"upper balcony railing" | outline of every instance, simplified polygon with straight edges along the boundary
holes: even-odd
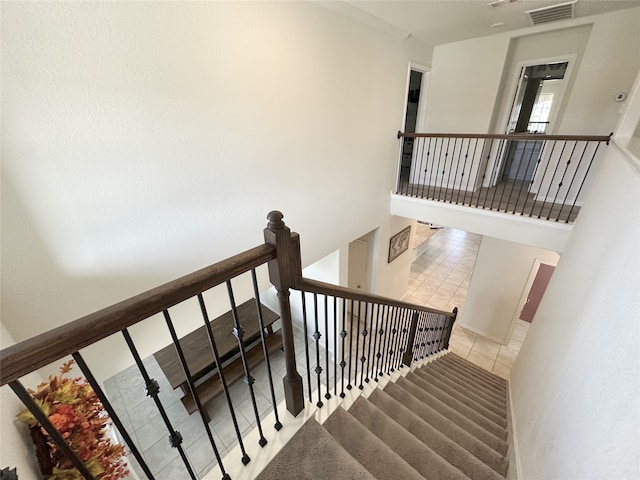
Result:
[[[397,194],[558,222],[573,223],[580,209],[584,188],[588,181],[588,175],[597,159],[603,143],[608,144],[611,136],[519,134],[452,134],[406,133],[398,132],[398,138],[403,140],[402,153],[396,190]]]

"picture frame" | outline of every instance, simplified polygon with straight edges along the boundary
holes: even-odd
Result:
[[[391,237],[390,240],[388,258],[388,263],[390,263],[403,253],[408,250],[410,241],[411,226],[407,226],[407,227]]]

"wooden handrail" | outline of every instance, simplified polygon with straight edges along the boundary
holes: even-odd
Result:
[[[276,248],[268,243],[246,251],[113,305],[6,348],[0,351],[0,386],[16,380],[27,374],[163,311],[183,301],[276,258]]]
[[[398,131],[397,138],[468,138],[491,139],[524,140],[558,140],[581,141],[589,141],[604,142],[608,145],[613,134],[601,136],[591,135],[552,135],[527,133],[507,134],[483,134],[439,133],[415,133]]]
[[[344,287],[338,286],[315,280],[305,278],[301,278],[296,282],[295,289],[306,292],[338,297],[353,300],[411,309],[417,311],[437,314],[455,318],[455,313],[443,311],[393,299]]]

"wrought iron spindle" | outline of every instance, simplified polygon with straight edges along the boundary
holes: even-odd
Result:
[[[470,191],[469,206],[472,206],[473,194],[478,187],[478,181],[482,167],[482,153],[486,146],[486,139],[483,139],[482,146],[480,150],[480,153],[472,190]],[[463,198],[463,206],[466,202],[466,194],[469,189],[469,180],[470,180],[473,167],[476,162],[476,152],[478,144],[478,139],[475,139],[474,150],[473,152],[469,175],[467,180],[467,184]],[[479,195],[476,201],[476,208],[479,203]],[[483,178],[484,180],[484,173]]]
[[[596,143],[595,149],[593,154],[591,157],[589,164],[585,173],[583,177],[579,188],[577,192],[571,208],[568,215],[567,219],[564,223],[569,223],[572,213],[580,194],[591,167],[599,149],[600,143]]]
[[[575,141],[568,160],[565,166],[562,176],[558,185],[554,199],[550,207],[548,215],[546,219],[549,220],[551,216],[553,207],[556,203],[560,190],[563,185],[566,175],[573,158],[578,143],[579,142]]]
[[[244,336],[245,332],[240,323],[233,291],[231,280],[226,280],[228,294],[234,326],[233,333],[238,342],[238,346],[245,376],[244,381],[247,385],[249,389],[251,402],[253,407],[254,413],[256,420],[256,425],[260,436],[258,444],[263,447],[268,443],[263,434],[260,417],[256,401],[254,387],[255,379],[252,377],[246,355],[244,344]]]
[[[242,454],[242,463],[245,465],[249,463],[250,458],[246,452],[240,431],[238,426],[237,419],[229,392],[220,357],[211,327],[210,320],[206,308],[203,296],[200,292],[197,296],[202,316],[210,347],[211,347],[217,369],[218,376],[226,398],[232,421],[240,447]]]
[[[351,300],[350,307],[350,318],[349,341],[349,348],[348,375],[348,379],[347,389],[350,390],[352,389],[351,376],[351,369],[353,361],[353,330],[354,312],[354,302],[355,301]]]
[[[57,448],[62,451],[78,470],[83,477],[87,480],[95,480],[94,477],[88,470],[82,461],[66,442],[58,430],[54,426],[49,419],[48,415],[44,413],[38,405],[19,380],[16,380],[8,383],[10,387],[39,423],[41,427],[45,429],[47,433],[55,443]]]
[[[453,148],[452,149],[450,166],[448,170],[447,180],[445,190],[444,201],[447,202],[447,195],[449,188],[450,190],[451,182],[450,184],[451,174],[453,169],[453,165],[458,139],[454,138]],[[455,181],[455,177],[457,174],[457,166],[456,168],[456,173],[454,176],[454,183]],[[458,157],[458,161],[459,163],[459,159]]]
[[[175,348],[185,375],[189,388],[190,393],[195,402],[205,429],[208,438],[215,456],[217,462],[223,475],[221,480],[231,480],[231,478],[225,469],[211,430],[206,419],[208,416],[204,409],[196,390],[194,383],[181,346],[168,310],[163,310],[163,314]]]
[[[265,336],[265,330],[261,299],[258,287],[257,277],[255,268],[251,270],[252,277],[252,281],[257,312],[264,358],[266,363],[268,380],[274,413],[275,421],[274,428],[278,431],[283,427],[280,421],[277,406],[277,402],[274,388],[270,358]]]
[[[384,311],[385,306],[378,304],[376,316],[375,329],[372,328],[371,334],[373,338],[374,342],[372,355],[373,357],[373,361],[371,367],[370,374],[374,379],[374,381],[378,382],[378,368],[377,364],[381,355],[380,350],[379,340],[381,340],[380,326],[380,322],[381,310]]]
[[[303,331],[305,346],[306,372],[307,370],[307,385],[309,398],[309,402],[313,403],[312,395],[311,376],[310,360],[308,334],[308,324],[306,304],[306,292],[302,291],[301,293],[302,297],[303,324]]]
[[[314,309],[314,322],[315,330],[313,334],[313,337],[315,341],[316,359],[316,364],[315,371],[317,379],[318,396],[318,400],[316,404],[320,409],[323,405],[321,398],[322,394],[321,393],[322,388],[321,385],[321,378],[322,368],[320,365],[320,359],[319,342],[321,335],[318,325],[318,314],[317,295],[315,292],[313,295]]]
[[[334,326],[333,330],[334,346],[333,352],[334,364],[334,395],[338,395],[337,384],[337,371],[338,365],[337,361],[338,351],[338,318],[337,297],[333,296],[333,302],[334,308],[333,312]]]
[[[389,339],[391,318],[393,314],[392,312],[395,307],[387,306],[386,313],[383,319],[384,323],[382,330],[381,336],[381,340],[382,348],[380,349],[381,357],[380,362],[380,366],[378,371],[378,375],[382,376],[386,370],[386,365],[388,357]]]
[[[328,311],[328,296],[324,294],[325,327],[325,363],[326,369],[325,373],[326,383],[326,388],[325,399],[331,399],[330,388],[330,381],[329,377],[330,373],[329,362],[329,334]]]
[[[343,398],[346,396],[344,391],[345,387],[345,369],[346,365],[345,356],[345,345],[347,333],[346,328],[346,299],[342,299],[342,329],[340,333],[341,339],[342,337],[341,360],[340,364],[341,370],[341,390],[340,397]]]
[[[566,192],[564,199],[562,203],[559,211],[556,215],[556,221],[560,220],[561,214],[567,201],[568,197],[577,174],[579,170],[589,144],[588,142],[585,142],[585,145],[574,171],[571,181],[568,186]]]
[[[145,383],[145,389],[146,395],[152,398],[165,424],[169,433],[169,441],[171,446],[177,449],[182,460],[191,478],[197,478],[195,475],[182,446],[182,435],[174,429],[164,407],[159,398],[160,388],[158,382],[150,377],[130,334],[125,327],[121,332],[139,370]],[[140,464],[147,476],[149,476],[148,467],[141,462],[133,449],[132,452]],[[131,441],[125,435],[118,424],[116,424],[129,446]],[[83,359],[78,360],[76,357],[76,361],[82,370]]]
[[[465,177],[470,147],[471,143],[471,139],[467,139],[467,146],[464,158],[463,166],[460,181],[460,183],[456,197],[456,205],[459,205],[460,194],[463,190],[464,178]],[[470,174],[467,174],[467,187],[470,178]]]
[[[493,181],[493,173],[497,165],[498,161],[498,157],[497,156],[493,163],[491,171],[489,175],[488,184],[485,194],[485,199],[482,205],[482,209],[486,208],[487,201],[490,194],[490,187]],[[483,188],[485,183],[486,175],[486,170],[491,160],[491,153],[493,149],[494,139],[490,139],[488,148],[487,153],[487,166],[483,170],[481,188]],[[479,201],[481,195],[479,195]]]
[[[376,332],[374,324],[374,318],[375,316],[374,311],[376,308],[376,304],[371,304],[371,316],[369,322],[369,326],[370,328],[368,337],[369,337],[367,352],[367,363],[366,370],[365,383],[369,383],[371,373],[370,371],[371,363],[371,359],[372,351],[371,353],[372,344],[376,338]],[[378,303],[377,308],[379,314],[380,305]],[[375,347],[373,352],[375,355]]]
[[[434,168],[435,164],[435,160],[432,155],[430,160],[430,156],[433,151],[432,144],[432,139],[433,138],[429,137],[427,152],[426,164],[425,171],[425,180],[422,185],[422,188],[420,197],[425,198],[424,191],[426,184],[427,188],[427,197],[428,199],[432,175]],[[438,139],[434,139],[434,147],[437,140]],[[428,171],[428,179],[426,179]]]
[[[358,372],[358,365],[360,360],[359,358],[360,336],[360,326],[362,314],[361,310],[362,308],[362,302],[358,300],[358,305],[356,321],[357,322],[356,329],[356,337],[355,335],[356,348],[355,357],[353,358],[354,366],[354,377],[353,379],[354,385],[357,384]]]
[[[415,138],[419,143],[416,149],[417,153],[419,150],[419,165],[416,161],[416,165],[412,165],[414,172],[414,180],[415,188],[413,185],[411,188],[411,196],[418,196],[418,190],[422,182],[422,178],[424,158],[424,150],[425,138]],[[411,181],[411,173],[409,179]]]
[[[402,358],[406,352],[407,346],[407,341],[410,328],[411,310],[409,309],[405,309],[400,329],[400,333],[399,346],[398,353],[396,359],[396,365],[400,370],[403,366]]]
[[[525,181],[521,184],[517,199],[519,199],[521,197],[523,188],[526,183],[528,182],[527,193],[524,198],[524,202],[522,206],[522,211],[521,215],[524,215],[525,210],[529,195],[530,188],[532,186],[538,170],[546,144],[546,142],[542,141],[534,169],[532,173],[531,180],[527,182],[525,173]],[[516,201],[516,208],[514,208],[514,214],[517,210],[517,200]],[[529,169],[529,162],[526,169],[527,172]],[[530,157],[529,161],[530,163],[531,159]]]
[[[549,194],[553,184],[556,174],[558,170],[566,148],[568,143],[568,142],[564,141],[557,162],[555,162],[555,167],[553,173],[549,182],[549,186],[546,194],[541,201],[541,205],[540,210],[538,214],[538,218],[541,218],[545,203],[547,198],[549,198]],[[551,162],[551,157],[548,161]]]
[[[361,391],[364,387],[363,382],[364,384],[364,374],[366,358],[365,354],[365,350],[368,331],[367,329],[368,311],[368,307],[369,303],[365,302],[364,316],[360,319],[365,322],[364,323],[362,334],[362,357],[360,357],[361,367],[361,371],[359,388]]]
[[[499,143],[498,154],[495,159],[492,171],[491,180],[489,186],[490,187],[495,183],[496,187],[498,185],[500,172],[499,162],[505,141],[502,138]],[[494,209],[495,201],[498,189],[494,187],[491,203],[489,209],[492,210]],[[506,146],[505,148],[508,153],[508,149]],[[504,188],[502,192],[504,194]],[[498,207],[499,210],[499,204]]]
[[[444,180],[447,169],[448,169],[447,164],[449,160],[450,150],[451,138],[448,136],[447,141],[446,149],[443,161],[442,172],[438,171],[439,175],[441,173],[440,183],[440,187],[438,191],[438,201],[442,200],[441,195],[442,197],[443,190]],[[445,199],[446,197],[446,191],[445,193]]]
[[[400,319],[402,313],[402,309],[398,308],[395,312],[393,324],[393,327],[391,331],[392,337],[391,344],[391,348],[389,352],[389,369],[387,373],[391,373],[395,371],[395,364],[394,360],[397,355],[397,352],[399,348],[398,329]]]

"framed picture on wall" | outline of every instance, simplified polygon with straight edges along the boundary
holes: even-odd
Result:
[[[403,253],[409,248],[411,226],[407,226],[406,228],[391,237],[390,241],[388,259],[388,263],[390,263]]]

